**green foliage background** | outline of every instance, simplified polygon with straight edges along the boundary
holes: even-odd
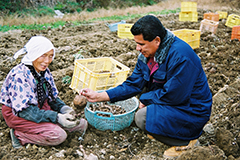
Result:
[[[93,11],[99,8],[103,8],[107,9],[108,7],[115,8],[121,8],[135,6],[140,6],[153,5],[163,0],[40,0],[36,1],[28,0],[1,0],[0,3],[0,12],[5,15],[17,13],[21,15],[24,15],[29,14],[35,16],[43,16],[47,15],[54,14],[54,10],[59,10],[65,13],[68,13],[81,12],[82,10]]]

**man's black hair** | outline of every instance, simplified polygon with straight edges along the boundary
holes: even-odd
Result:
[[[166,33],[167,32],[165,28],[162,24],[160,20],[156,17],[151,15],[148,15],[141,18],[136,22],[134,24],[131,29],[131,33],[134,35],[138,35],[142,34],[143,35],[143,39],[151,42],[154,38],[155,39],[157,35],[158,36],[162,39],[161,40],[165,37]]]

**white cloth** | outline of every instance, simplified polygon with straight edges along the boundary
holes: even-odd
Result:
[[[55,48],[50,40],[43,36],[34,36],[32,37],[31,37],[29,41],[28,41],[24,47],[15,53],[13,58],[16,59],[21,55],[27,53],[22,59],[21,62],[27,65],[32,65],[32,62],[47,52],[49,52],[52,48],[54,52],[53,59],[55,55]]]

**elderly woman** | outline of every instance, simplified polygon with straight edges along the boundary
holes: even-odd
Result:
[[[33,36],[22,49],[15,53],[14,57],[15,59],[20,55],[26,53],[23,58],[20,64],[14,67],[8,74],[4,82],[1,90],[0,101],[2,105],[2,113],[5,120],[10,129],[10,132],[13,148],[19,148],[28,143],[46,146],[51,145],[57,145],[65,141],[67,134],[64,130],[85,132],[89,123],[84,119],[76,120],[73,109],[65,104],[58,96],[58,92],[51,73],[47,66],[53,61],[55,54],[55,49],[50,40],[42,36]]]

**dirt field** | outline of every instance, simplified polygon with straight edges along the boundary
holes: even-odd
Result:
[[[201,145],[184,153],[179,159],[194,159],[198,160],[203,159],[220,160],[227,159],[231,160],[236,159],[240,160],[240,75],[239,77],[240,69],[239,65],[240,61],[240,42],[237,40],[231,40],[231,28],[225,26],[226,20],[219,21],[218,29],[216,34],[207,33],[201,34],[200,47],[195,50],[196,54],[201,58],[203,67],[206,73],[213,96],[213,107],[211,119],[205,127],[202,135],[199,139]],[[21,48],[28,41],[31,36],[38,35],[43,35],[49,38],[55,46],[57,51],[56,57],[50,67],[59,91],[61,99],[67,104],[74,107],[72,102],[75,96],[75,92],[66,84],[62,83],[62,77],[73,76],[74,60],[74,54],[81,52],[84,58],[95,57],[112,57],[129,67],[132,71],[137,60],[138,53],[135,49],[136,45],[134,41],[129,39],[119,39],[116,32],[110,32],[109,28],[102,22],[74,27],[63,27],[56,29],[50,29],[42,31],[12,31],[9,33],[0,33],[0,80],[2,84],[7,74],[11,68],[20,62],[20,57],[18,60],[11,63],[11,58],[15,52]],[[87,155],[92,153],[102,160],[117,159],[123,160],[128,159],[138,160],[141,159],[147,160],[152,159],[164,159],[162,155],[165,149],[171,147],[150,139],[132,123],[130,127],[120,131],[99,131],[90,125],[81,144]],[[36,159],[42,160],[45,159],[84,159],[83,151],[80,148],[79,133],[68,133],[68,137],[66,141],[59,146],[49,147],[38,146],[29,144],[22,148],[17,150],[12,147],[9,129],[1,115],[0,118],[0,159],[17,159],[21,160]],[[161,15],[157,15],[167,29],[173,30],[185,29],[194,29],[198,30],[200,27],[200,22],[203,18],[203,14],[210,10],[199,10],[198,15],[198,22],[180,22],[178,19],[178,14]],[[230,10],[229,14],[234,13],[240,15],[240,11]],[[79,109],[75,108],[78,113],[82,113],[82,117],[84,117],[84,111]],[[127,23],[133,23],[138,19],[133,19]]]

